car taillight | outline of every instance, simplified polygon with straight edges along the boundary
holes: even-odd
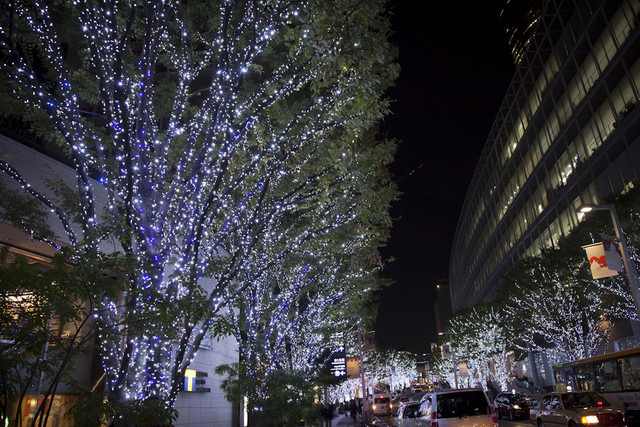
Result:
[[[435,411],[431,412],[431,427],[437,427],[437,413],[438,412]]]

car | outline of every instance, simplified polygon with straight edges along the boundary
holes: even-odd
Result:
[[[398,397],[393,397],[395,398],[392,398],[390,403],[391,407],[391,416],[394,417],[397,415],[397,412],[401,404],[401,403]]]
[[[426,385],[422,384],[415,384],[412,386],[414,390],[414,393],[419,393],[425,391],[426,391]]]
[[[412,401],[413,400],[409,397],[411,396],[402,395],[404,396],[400,396],[399,401],[401,403],[403,403]]]
[[[392,407],[392,411],[391,416],[396,417],[399,409],[402,405],[407,403],[410,402],[415,402],[419,403],[420,398],[416,399],[412,399],[410,396],[402,395],[403,396],[398,395],[391,401]]]
[[[423,392],[415,394],[409,396],[409,400],[412,401],[416,401],[420,402],[422,399],[422,397],[428,392]]]
[[[504,416],[510,420],[521,419],[529,419],[529,407],[538,405],[536,401],[528,395],[524,393],[512,392],[502,392],[497,394],[494,400],[494,409],[498,419]]]
[[[569,391],[565,392],[557,392],[546,394],[542,397],[537,407],[531,407],[530,412],[530,421],[539,427],[564,426],[573,427],[586,426],[593,427],[597,426],[618,427],[625,426],[624,414],[618,409],[613,407],[600,393],[589,391]]]
[[[472,389],[456,389],[439,391],[425,394],[422,398],[418,417],[416,421],[416,426],[427,427],[466,427],[475,426],[498,427],[498,422],[487,395],[482,389],[476,388]]]
[[[404,402],[398,407],[397,415],[394,419],[394,426],[399,427],[416,427],[416,420],[419,416],[420,402]]]
[[[390,415],[392,411],[391,399],[387,393],[377,393],[373,396],[373,400],[371,408],[374,415]]]

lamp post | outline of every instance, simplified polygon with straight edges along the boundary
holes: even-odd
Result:
[[[454,375],[455,387],[457,390],[458,388],[458,379],[457,372],[458,368],[456,360],[455,350],[453,346],[452,336],[451,332],[439,332],[438,335],[440,336],[445,335],[445,334],[449,336],[449,344],[451,347],[452,358]]]
[[[368,421],[369,413],[369,406],[367,392],[367,387],[365,378],[363,352],[362,333],[359,327],[358,332],[359,358],[359,367],[360,373],[362,389],[362,411],[365,423]]]
[[[578,212],[587,213],[593,210],[608,210],[610,213],[612,221],[614,225],[616,236],[618,240],[624,266],[629,282],[637,313],[640,315],[640,290],[638,282],[638,278],[636,268],[629,255],[621,224],[614,205],[610,204],[601,205],[583,204],[578,208]]]

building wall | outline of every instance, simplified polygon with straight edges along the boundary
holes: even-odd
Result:
[[[230,404],[226,399],[220,387],[223,378],[213,372],[216,367],[221,364],[230,364],[238,361],[238,347],[234,338],[227,338],[219,341],[213,340],[210,344],[206,344],[204,349],[199,350],[198,355],[188,368],[207,373],[203,387],[210,388],[211,392],[203,393],[180,392],[175,407],[180,416],[175,426],[204,427],[212,427],[216,426],[225,427],[234,425],[238,418],[238,414],[234,414],[235,405]]]
[[[175,407],[179,412],[178,426],[231,426],[238,416],[233,414],[234,406],[226,400],[220,387],[222,379],[213,372],[216,366],[238,362],[238,345],[233,337],[227,337],[218,341],[214,339],[204,340],[203,347],[198,352],[189,369],[208,373],[204,387],[210,388],[210,392],[202,393],[180,392]],[[11,165],[32,184],[33,188],[47,195],[46,179],[60,179],[69,185],[75,185],[75,172],[70,168],[45,155],[23,145],[5,136],[0,135],[0,160],[10,160]],[[54,249],[50,246],[30,239],[28,235],[24,234],[7,224],[0,223],[0,244],[11,248],[11,251],[24,254],[44,261],[54,253]],[[93,359],[88,356],[78,361],[77,377],[89,380]],[[106,202],[106,193],[100,190],[100,183],[94,182],[97,203],[103,206]],[[54,232],[61,239],[65,234],[58,221],[52,220],[50,223]],[[8,179],[5,174],[0,174],[0,178],[11,188],[20,187],[13,181]],[[115,246],[104,245],[101,249],[107,252],[117,250]],[[213,286],[209,283],[204,285]]]
[[[575,210],[581,203],[599,203],[609,194],[622,192],[640,177],[640,108],[636,108],[640,97],[640,30],[638,26],[639,0],[562,1],[553,0],[546,3],[536,28],[536,33],[518,67],[497,116],[478,163],[458,224],[451,256],[450,275],[452,306],[456,310],[495,298],[501,278],[518,259],[540,253],[541,249],[555,245],[562,236],[569,234],[582,218]]]

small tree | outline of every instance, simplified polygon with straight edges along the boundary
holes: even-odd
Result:
[[[273,370],[261,379],[263,395],[262,399],[249,398],[248,411],[255,416],[259,416],[261,421],[267,425],[280,426],[299,426],[301,421],[311,424],[319,420],[321,415],[320,406],[314,403],[318,396],[317,389],[317,383],[305,373],[287,370]],[[246,373],[244,363],[231,366],[227,365],[216,367],[216,373],[227,376],[222,382],[222,387],[228,399],[235,402],[241,402],[247,389],[256,388],[256,381]]]
[[[88,384],[75,376],[74,371],[78,356],[91,359],[98,336],[95,319],[103,309],[101,302],[104,298],[117,301],[122,285],[122,276],[127,264],[115,254],[77,257],[69,247],[55,255],[50,263],[37,263],[17,255],[6,264],[0,267],[0,356],[0,413],[3,419],[12,419],[16,426],[22,425],[26,394],[35,394],[38,403],[31,425],[46,424],[55,394],[60,389],[89,392],[96,384]]]

